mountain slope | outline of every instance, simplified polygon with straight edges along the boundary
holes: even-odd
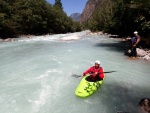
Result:
[[[88,2],[87,2],[85,7],[81,15],[80,22],[82,23],[87,21],[91,16],[95,10],[98,3],[98,0],[88,0]]]
[[[73,13],[73,15],[72,13],[70,17],[75,21],[79,21],[81,16],[81,14],[79,13]]]

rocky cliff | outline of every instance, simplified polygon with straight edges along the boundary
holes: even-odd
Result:
[[[80,20],[81,23],[86,22],[91,16],[95,10],[97,5],[98,5],[99,0],[88,0],[88,2],[87,2],[85,7],[81,15]]]

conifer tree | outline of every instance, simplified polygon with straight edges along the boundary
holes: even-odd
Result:
[[[54,6],[58,7],[63,10],[63,6],[62,5],[61,0],[55,0],[55,2]]]

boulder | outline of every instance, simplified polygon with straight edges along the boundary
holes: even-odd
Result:
[[[143,57],[147,55],[148,53],[148,52],[142,49],[137,48],[136,50],[137,52],[137,56],[139,57]]]
[[[11,39],[12,42],[17,40],[14,38]]]
[[[3,41],[5,42],[10,42],[11,40],[11,38],[8,38]]]
[[[150,98],[142,98],[139,103],[139,107],[144,111],[148,113],[150,113]]]
[[[147,55],[142,58],[145,60],[150,60],[150,56],[148,55]]]
[[[98,35],[103,35],[103,32],[98,32]]]

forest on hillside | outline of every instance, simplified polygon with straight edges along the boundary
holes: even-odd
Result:
[[[84,27],[87,28],[88,28],[93,31],[103,31],[122,36],[129,36],[133,35],[133,31],[138,31],[142,36],[150,38],[150,0],[98,0],[98,2],[96,8],[96,9],[89,20],[88,21],[84,23]]]
[[[46,33],[52,34],[72,32],[82,31],[81,30],[85,29],[89,29],[92,31],[102,31],[107,32],[112,34],[116,34],[122,36],[131,36],[133,33],[133,31],[138,31],[142,36],[150,38],[150,0],[97,0],[96,9],[92,15],[89,20],[84,23],[81,24],[78,22],[73,21],[63,10],[63,6],[62,5],[61,0],[55,0],[55,4],[53,5],[49,3],[45,0],[0,0],[0,38],[13,37],[15,37],[19,35],[25,35],[32,34],[37,35],[48,34]]]
[[[80,23],[76,22],[75,22],[69,17],[67,15],[63,10],[63,6],[62,5],[61,0],[55,0],[55,4],[53,5],[49,3],[45,0],[0,0],[0,37],[2,38],[11,37],[15,37],[19,35],[26,34],[31,34],[38,35],[50,33],[52,34],[55,33],[63,33],[72,32],[81,31],[81,27]]]

